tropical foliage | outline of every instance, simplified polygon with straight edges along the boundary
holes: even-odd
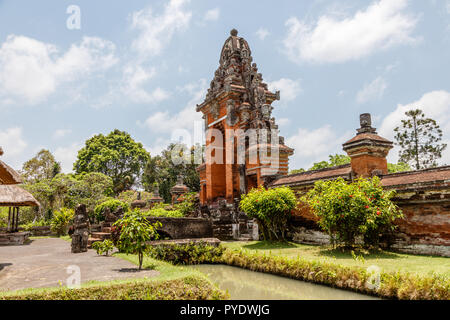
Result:
[[[114,192],[117,194],[139,183],[139,179],[145,166],[149,160],[150,156],[141,143],[135,142],[129,134],[116,129],[107,135],[100,134],[93,137],[86,141],[85,146],[78,152],[78,156],[74,166],[74,171],[78,174],[92,172],[99,172],[104,174],[112,179]]]
[[[394,191],[384,191],[378,177],[374,177],[371,179],[358,178],[354,183],[348,183],[342,178],[330,181],[319,181],[315,183],[315,187],[306,194],[302,199],[318,217],[320,227],[332,237],[334,243],[343,244],[348,248],[354,245],[357,238],[361,236],[366,246],[378,245],[381,236],[394,229],[394,220],[402,217],[401,211],[398,208],[391,200],[394,194]]]
[[[62,208],[61,209],[55,212],[53,217],[50,223],[51,229],[51,230],[59,236],[62,236],[67,234],[68,229],[69,225],[73,219],[74,217],[74,209]]]
[[[414,166],[416,170],[437,166],[437,160],[441,158],[443,150],[447,147],[447,145],[439,142],[442,140],[443,133],[436,121],[430,118],[425,118],[423,111],[419,109],[416,109],[405,112],[406,119],[401,120],[401,126],[394,129],[395,134],[396,144],[400,146],[399,159],[401,162],[408,163]]]
[[[240,203],[240,207],[250,218],[255,218],[262,233],[265,240],[284,240],[285,238],[286,226],[292,210],[296,207],[297,201],[294,193],[289,187],[282,187],[270,189],[267,190],[261,186],[260,188],[254,188],[246,195],[242,195],[242,199]]]
[[[138,255],[139,263],[139,270],[143,269],[142,268],[143,256],[147,249],[149,241],[158,239],[157,229],[162,226],[159,222],[152,224],[147,220],[145,215],[138,210],[130,210],[124,214],[123,218],[118,220],[113,226],[120,230],[120,234],[117,246],[120,252]]]

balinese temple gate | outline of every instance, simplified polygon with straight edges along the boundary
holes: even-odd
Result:
[[[221,51],[219,68],[215,72],[204,102],[197,106],[197,111],[202,112],[205,123],[206,149],[205,163],[198,167],[201,182],[200,200],[202,211],[213,217],[215,236],[222,239],[243,237],[257,238],[257,230],[244,214],[238,211],[238,205],[241,195],[260,185],[266,186],[277,178],[288,173],[288,157],[293,154],[293,150],[284,144],[284,138],[278,136],[278,127],[272,115],[272,103],[280,98],[280,92],[271,93],[253,61],[250,48],[246,40],[238,36],[238,31],[233,29],[230,36],[225,42]]]

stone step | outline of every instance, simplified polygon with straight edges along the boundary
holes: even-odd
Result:
[[[111,239],[111,233],[107,232],[92,232],[91,235],[92,238],[97,238],[103,240],[107,239]]]
[[[112,227],[102,227],[101,230],[102,233],[111,233],[112,231],[111,232]]]
[[[251,236],[246,234],[241,234],[239,238],[236,240],[241,241],[251,241],[253,240]]]
[[[104,240],[97,238],[89,237],[88,239],[88,243],[87,248],[91,249],[92,248],[92,244],[96,242],[100,242]]]

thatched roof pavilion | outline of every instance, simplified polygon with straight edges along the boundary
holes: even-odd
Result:
[[[22,183],[22,180],[19,174],[13,169],[5,163],[4,162],[0,160],[0,185],[12,185]]]
[[[15,185],[0,185],[0,207],[12,207],[35,206],[40,206],[39,202],[33,197],[31,193]]]
[[[0,159],[0,207],[9,207],[8,226],[8,232],[18,232],[18,227],[19,207],[30,206],[40,206],[39,202],[28,192],[16,185],[22,182],[19,174],[13,169],[2,161]],[[0,146],[0,156],[3,155],[3,151]]]

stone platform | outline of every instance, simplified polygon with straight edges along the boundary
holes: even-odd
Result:
[[[28,239],[30,235],[30,232],[26,231],[22,232],[8,233],[0,233],[0,246],[19,245],[24,245]]]

